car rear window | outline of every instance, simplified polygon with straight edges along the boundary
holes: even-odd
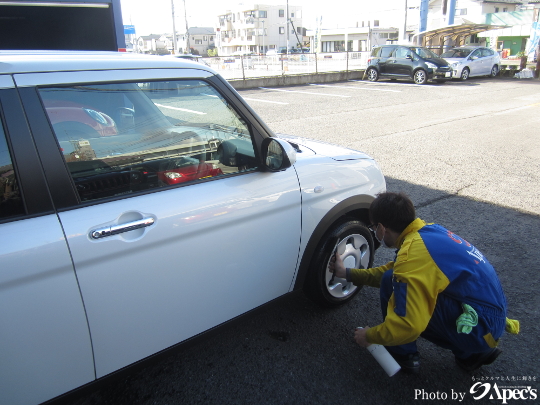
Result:
[[[384,57],[390,57],[390,56],[395,48],[393,47],[383,47],[382,49],[381,47],[381,52],[380,57],[386,58]]]

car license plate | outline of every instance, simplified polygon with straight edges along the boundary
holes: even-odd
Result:
[[[451,77],[451,72],[446,72],[445,75],[445,77]]]

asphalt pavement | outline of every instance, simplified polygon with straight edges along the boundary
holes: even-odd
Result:
[[[392,82],[346,82],[315,86],[288,87],[279,92],[268,89],[245,90],[240,93],[274,131],[331,142],[366,152],[376,158],[387,178],[388,191],[405,191],[414,200],[419,218],[442,224],[479,248],[497,270],[507,297],[510,317],[521,321],[520,335],[503,335],[500,346],[504,352],[495,363],[472,373],[466,373],[457,367],[450,352],[420,339],[421,373],[417,375],[398,374],[390,379],[368,352],[352,341],[355,326],[375,325],[381,322],[378,290],[366,286],[350,304],[336,309],[322,309],[301,295],[290,297],[260,314],[159,362],[86,393],[73,403],[79,405],[102,404],[378,404],[449,403],[476,404],[537,404],[540,385],[539,267],[537,263],[540,244],[540,204],[538,196],[540,185],[540,80],[479,78],[468,81],[424,86]],[[393,258],[393,250],[381,248],[376,255],[376,265],[384,264]]]

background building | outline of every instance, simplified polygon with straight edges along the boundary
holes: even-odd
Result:
[[[250,5],[239,5],[223,13],[218,16],[216,45],[220,56],[254,53],[263,54],[270,50],[283,51],[287,48],[297,48],[305,46],[303,34],[305,30],[302,26],[302,7],[288,5],[289,17],[289,24],[287,20],[287,5],[274,5],[252,4]]]
[[[190,27],[187,34],[184,32],[177,34],[177,53],[179,54],[183,53],[194,54],[204,56],[208,56],[208,50],[212,50],[216,47],[215,43],[216,33],[213,27]]]

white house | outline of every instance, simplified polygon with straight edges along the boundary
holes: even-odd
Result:
[[[166,35],[150,34],[152,35],[138,37],[136,44],[136,53],[154,54],[161,55],[170,53],[169,49],[171,48],[169,39]]]
[[[287,5],[245,4],[247,5],[239,5],[224,12],[218,16],[216,44],[218,48],[219,55],[225,56],[237,53],[257,53],[264,54],[269,50],[279,50],[303,47],[305,38],[301,35],[304,30],[302,26],[302,8],[298,6],[288,5],[289,22],[287,18]]]
[[[351,51],[354,52],[367,51],[373,48],[373,46],[398,42],[398,29],[394,28],[370,27],[366,26],[364,27],[308,30],[307,34],[311,37],[311,51],[319,53]]]
[[[208,49],[214,49],[216,45],[216,33],[213,27],[190,27],[187,31],[177,34],[177,53],[191,53],[198,54],[202,56],[208,56]]]

